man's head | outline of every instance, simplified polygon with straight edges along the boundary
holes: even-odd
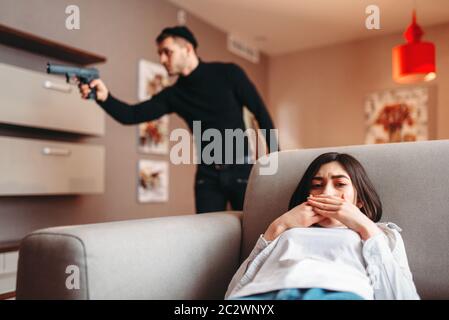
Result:
[[[186,26],[178,26],[174,27],[165,28],[156,39],[161,65],[162,63],[170,75],[178,75],[184,73],[192,63],[197,61],[198,59],[196,51],[198,44],[192,32]]]

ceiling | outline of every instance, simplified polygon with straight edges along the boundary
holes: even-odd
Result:
[[[290,52],[355,40],[397,32],[403,32],[411,20],[411,13],[416,2],[418,23],[423,27],[449,22],[449,0],[280,0],[168,0],[187,12],[187,25],[189,13],[224,31],[244,39],[269,55],[278,55]],[[380,8],[380,30],[368,30],[365,26],[365,20],[368,15],[365,11],[366,7],[374,3]]]

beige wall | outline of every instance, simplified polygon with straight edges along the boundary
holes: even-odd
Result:
[[[241,65],[248,73],[266,100],[276,125],[280,130],[281,149],[363,144],[365,131],[363,106],[365,95],[373,91],[399,87],[391,79],[391,47],[403,42],[401,33],[322,48],[313,49],[270,58],[263,56],[261,62],[256,65],[230,54],[225,48],[226,34],[188,14],[188,23],[200,42],[199,53],[204,60],[233,61]],[[0,23],[106,56],[108,60],[106,64],[98,65],[103,78],[115,95],[128,102],[137,102],[137,63],[140,58],[157,61],[154,39],[163,27],[176,24],[176,7],[164,0],[33,0],[0,0]],[[136,193],[136,166],[139,159],[168,159],[168,157],[139,155],[136,150],[136,127],[122,126],[107,116],[105,138],[92,138],[0,125],[0,135],[17,136],[101,144],[106,147],[106,193],[98,196],[18,197],[0,197],[0,243],[19,239],[32,230],[49,226],[151,217],[164,215],[189,214],[194,212],[193,185],[194,166],[170,166],[170,202],[163,204],[138,204]],[[436,106],[431,115],[435,121],[431,128],[432,138],[444,139],[449,137],[449,24],[424,29],[425,38],[436,43],[438,78],[429,85],[436,88]],[[0,45],[0,61],[36,70],[43,71],[48,58]],[[81,9],[81,30],[69,31],[65,29],[65,6],[76,3]],[[171,128],[188,127],[174,114],[171,118]]]
[[[391,79],[391,50],[395,45],[405,42],[400,33],[359,41],[287,54],[269,58],[269,103],[275,124],[280,128],[280,144],[282,149],[323,147],[328,146],[363,144],[365,135],[364,102],[365,96],[374,91],[400,87]],[[437,52],[437,79],[425,85],[432,87],[432,91],[436,91],[436,107],[430,111],[430,139],[449,139],[449,24],[437,26],[424,28],[424,39],[435,43]]]
[[[47,38],[106,56],[108,60],[106,64],[98,65],[103,79],[115,95],[128,102],[137,102],[137,65],[139,58],[158,61],[154,39],[162,28],[176,24],[177,8],[168,2],[161,0],[68,0],[0,0],[0,23]],[[169,202],[161,204],[138,204],[136,195],[137,163],[139,159],[161,159],[168,160],[168,156],[149,156],[139,155],[136,150],[136,128],[118,124],[108,116],[106,122],[106,136],[101,138],[81,138],[77,136],[0,125],[0,135],[16,136],[102,144],[106,147],[106,191],[104,195],[86,196],[30,197],[0,197],[0,243],[19,239],[32,230],[50,226],[130,219],[179,214],[190,214],[194,212],[193,185],[194,166],[170,166],[170,181]],[[267,98],[267,59],[263,55],[260,63],[256,65],[234,56],[226,50],[226,34],[189,15],[187,23],[199,40],[199,55],[206,61],[233,61],[242,66],[253,80],[263,96]],[[0,62],[8,63],[35,70],[44,71],[48,58],[0,45]],[[81,30],[71,31],[65,29],[65,7],[71,4],[79,5],[81,12]],[[181,119],[173,115],[171,119],[171,129],[178,127],[188,128]]]

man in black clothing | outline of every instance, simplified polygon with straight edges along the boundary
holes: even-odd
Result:
[[[200,60],[196,52],[198,44],[193,34],[184,26],[165,28],[156,39],[160,60],[170,75],[179,76],[175,85],[166,88],[148,100],[131,106],[115,98],[100,79],[93,80],[89,85],[81,85],[80,90],[83,98],[87,98],[91,88],[96,88],[97,102],[112,118],[124,124],[136,124],[157,119],[166,114],[174,112],[184,119],[193,133],[195,124],[201,123],[201,138],[206,130],[211,129],[217,131],[224,137],[227,130],[245,130],[243,115],[243,106],[247,107],[255,116],[261,129],[274,129],[273,123],[267,110],[255,87],[241,68],[231,63],[207,63]],[[222,148],[212,155],[213,161],[204,161],[203,149],[206,145],[202,139],[197,140],[197,150],[200,157],[195,180],[195,200],[197,213],[225,211],[228,200],[234,210],[242,210],[247,181],[252,166],[249,154],[247,138],[245,140],[245,153],[239,154],[234,146],[230,148],[222,141]],[[270,147],[270,134],[266,134],[267,146]],[[277,152],[277,141],[273,141],[275,146]]]

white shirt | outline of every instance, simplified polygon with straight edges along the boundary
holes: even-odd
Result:
[[[408,264],[403,241],[399,233],[400,228],[391,223],[377,224],[384,232],[376,235],[363,242],[357,233],[347,228],[293,228],[284,232],[272,241],[268,242],[261,235],[253,250],[234,276],[224,298],[233,298],[287,288],[321,288],[330,290],[356,293],[365,299],[419,299]]]

